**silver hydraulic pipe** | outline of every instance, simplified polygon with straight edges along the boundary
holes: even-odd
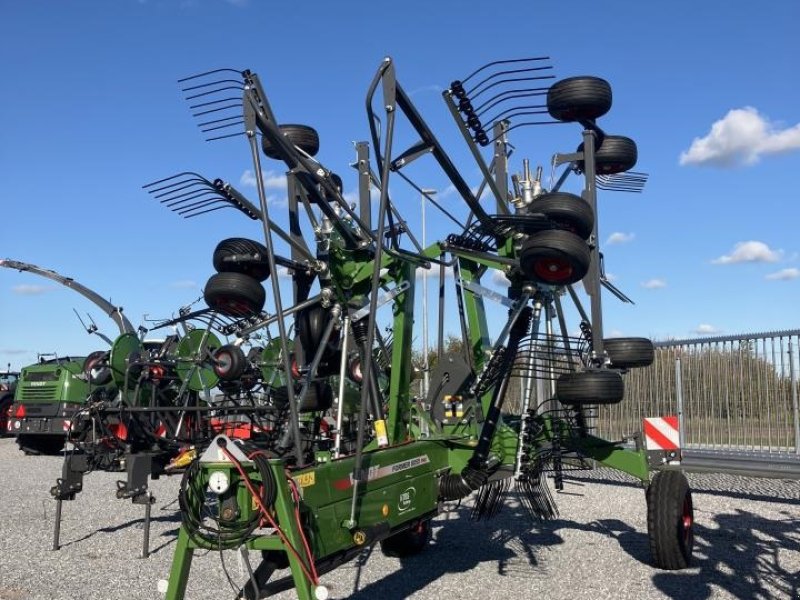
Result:
[[[343,412],[345,388],[345,383],[350,323],[350,319],[349,315],[345,315],[343,323],[343,335],[339,376],[338,401],[336,420],[336,429],[334,441],[334,458],[339,458],[341,451],[341,434],[343,423]]]

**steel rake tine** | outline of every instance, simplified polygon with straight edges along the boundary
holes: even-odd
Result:
[[[541,81],[551,79],[555,79],[555,75],[540,75],[542,76],[523,77],[507,78],[494,82],[485,88],[479,91],[476,91],[477,87],[466,93],[473,100],[491,89],[506,83],[528,81]],[[539,71],[548,69],[552,69],[552,67],[541,67],[543,68],[527,69],[524,71]]]
[[[475,70],[462,80],[462,84],[466,82],[479,73],[493,66],[501,64],[508,64],[524,62],[531,62],[549,60],[550,56],[545,56],[543,57],[533,57],[514,59],[508,59],[489,62]]]
[[[177,212],[199,206],[207,204],[207,203],[217,201],[226,202],[226,200],[217,194],[212,194],[210,191],[205,193],[191,198],[185,198],[178,201],[174,201],[170,203],[163,203],[171,209]],[[186,203],[202,197],[203,195],[208,196],[205,198],[188,204]]]
[[[161,179],[155,181],[144,185],[142,189],[147,189],[153,186],[181,177],[187,176],[191,176],[196,179],[207,181],[207,180],[197,173],[193,172],[181,172],[174,175]],[[171,186],[165,186],[162,188],[158,188],[152,191],[160,191],[161,189],[165,189]],[[187,181],[190,179],[186,179],[183,181]],[[177,183],[173,185],[179,185]]]
[[[220,125],[215,127],[201,128],[201,132],[205,133],[217,130],[233,127],[244,124],[244,120],[239,119],[239,121],[223,125]]]
[[[528,88],[530,89],[508,90],[499,93],[493,96],[474,109],[476,114],[479,115],[491,108],[506,101],[517,98],[546,95],[548,88]]]
[[[182,198],[190,196],[194,194],[203,193],[202,190],[211,187],[204,183],[195,182],[193,183],[189,183],[183,186],[177,187],[171,190],[165,191],[158,194],[153,194],[154,197],[159,199],[164,198],[170,200]],[[177,193],[184,190],[191,190],[181,194]]]
[[[220,68],[196,74],[185,77],[177,80],[181,83],[192,80],[197,79],[208,76],[212,74],[224,72],[228,72],[235,73],[241,76],[243,74],[240,70],[229,68]]]

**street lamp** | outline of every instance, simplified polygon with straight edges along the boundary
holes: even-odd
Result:
[[[427,269],[424,269],[422,275],[423,302],[422,303],[423,324],[423,397],[427,398],[429,387],[428,339],[428,316],[427,303],[428,299],[427,280]],[[433,189],[421,189],[422,240],[422,247],[426,248],[426,203],[427,197],[435,195],[437,191]],[[439,315],[440,320],[443,315]]]

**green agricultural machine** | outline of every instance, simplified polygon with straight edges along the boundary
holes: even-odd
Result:
[[[162,327],[185,326],[187,336],[158,363],[176,378],[170,402],[144,401],[140,391],[114,407],[118,416],[177,411],[203,431],[192,439],[194,455],[183,471],[179,499],[182,520],[166,595],[168,600],[184,598],[195,551],[241,550],[248,574],[236,597],[259,598],[292,587],[302,600],[328,597],[320,577],[376,543],[389,555],[407,556],[424,550],[431,536],[431,522],[446,504],[471,498],[474,519],[494,517],[507,501],[522,503],[534,519],[552,518],[557,510],[549,487],[562,488],[564,472],[600,464],[635,476],[645,489],[653,564],[664,569],[682,569],[691,563],[693,515],[691,492],[680,469],[661,469],[652,478],[646,450],[595,436],[591,427],[597,406],[623,401],[623,371],[652,363],[653,345],[646,338],[603,338],[601,289],[627,300],[604,276],[598,240],[597,189],[638,192],[647,176],[631,171],[638,158],[632,139],[604,133],[597,121],[611,108],[611,87],[603,79],[583,75],[554,82],[544,58],[496,61],[449,85],[442,97],[483,178],[476,190],[468,184],[397,79],[392,59],[381,62],[365,98],[371,140],[355,143],[359,196],[352,205],[343,195],[342,177],[316,160],[320,141],[314,128],[278,121],[256,73],[225,68],[180,80],[209,140],[244,136],[257,174],[262,172],[262,155],[286,167],[288,187],[288,228],[272,219],[263,180],[257,176],[257,205],[228,182],[187,171],[144,186],[158,201],[185,218],[232,207],[262,226],[264,239],[222,239],[213,252],[214,271],[204,289],[205,308],[183,312]],[[510,174],[511,130],[541,123],[575,123],[582,127],[576,151],[552,156],[551,164],[563,170],[548,190],[525,158],[519,174]],[[439,270],[438,352],[426,390],[412,392],[417,271]],[[453,234],[425,248],[418,242],[391,197],[405,182],[454,224]],[[456,218],[413,181],[414,168],[432,159],[470,212],[464,221]],[[108,361],[125,391],[143,380],[141,344],[133,335],[116,340]],[[444,352],[444,315],[446,303],[457,308],[463,352]],[[580,317],[580,335],[569,334],[567,301]],[[498,324],[487,317],[487,302],[499,302],[505,315]],[[583,184],[579,195],[560,190],[573,173]],[[280,291],[279,268],[291,277],[291,302]],[[483,284],[498,276],[508,282],[506,295]],[[585,310],[575,286],[581,281],[591,305]],[[397,139],[417,140],[398,151]],[[270,290],[272,313],[263,309]],[[261,558],[251,567],[249,550]]]

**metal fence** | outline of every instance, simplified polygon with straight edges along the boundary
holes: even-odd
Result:
[[[671,341],[656,343],[655,361],[650,367],[632,370],[625,375],[625,398],[621,404],[601,408],[597,423],[599,434],[610,439],[619,439],[640,431],[643,417],[679,415],[682,448],[733,453],[751,453],[796,459],[800,458],[800,413],[798,409],[798,376],[800,372],[800,330]]]

